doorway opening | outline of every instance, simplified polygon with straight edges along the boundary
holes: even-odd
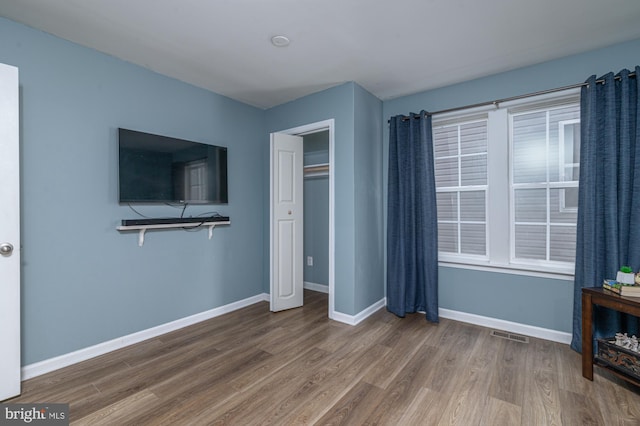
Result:
[[[304,287],[316,291],[328,292],[328,317],[333,320],[335,309],[335,202],[334,120],[331,119],[281,131],[276,133],[299,136],[303,144],[305,176],[304,183],[304,215],[303,224],[305,233],[304,242],[304,247],[299,258],[303,261],[303,265],[297,265],[304,270]],[[275,268],[272,259],[271,269]],[[271,290],[273,293],[273,282]]]

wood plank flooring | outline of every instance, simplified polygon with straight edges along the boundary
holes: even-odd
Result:
[[[277,313],[268,312],[268,303],[261,303],[23,382],[23,394],[9,402],[69,402],[72,425],[363,425],[640,425],[640,390],[598,369],[592,383],[581,377],[581,357],[565,345],[532,338],[528,344],[491,337],[488,329],[444,319],[437,325],[427,323],[422,314],[400,319],[382,309],[356,327],[327,320],[327,295],[306,290],[304,308]]]

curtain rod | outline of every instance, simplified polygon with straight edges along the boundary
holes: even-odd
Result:
[[[585,82],[552,89],[545,90],[501,99],[473,104],[460,107],[457,107],[440,110],[433,112],[427,112],[426,115],[432,115],[440,114],[479,107],[493,105],[497,106],[501,103],[537,96],[556,92],[578,88],[589,85]],[[596,80],[596,84],[602,84],[606,81],[602,78]],[[629,77],[635,77],[637,73],[633,72],[629,72]],[[622,78],[616,75],[613,79],[619,80]],[[411,118],[407,116],[401,120],[406,121]]]

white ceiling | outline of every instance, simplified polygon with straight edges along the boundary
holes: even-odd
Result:
[[[261,108],[268,108],[347,81],[354,81],[383,100],[427,90],[625,41],[640,38],[640,0],[393,0],[7,0],[0,0],[0,15],[192,84]],[[273,47],[270,37],[280,34],[290,37],[292,43],[286,48]]]

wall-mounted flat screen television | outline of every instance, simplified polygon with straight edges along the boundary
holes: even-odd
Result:
[[[191,204],[228,204],[227,165],[227,148],[120,128],[119,133],[119,201],[123,203],[168,203]]]

